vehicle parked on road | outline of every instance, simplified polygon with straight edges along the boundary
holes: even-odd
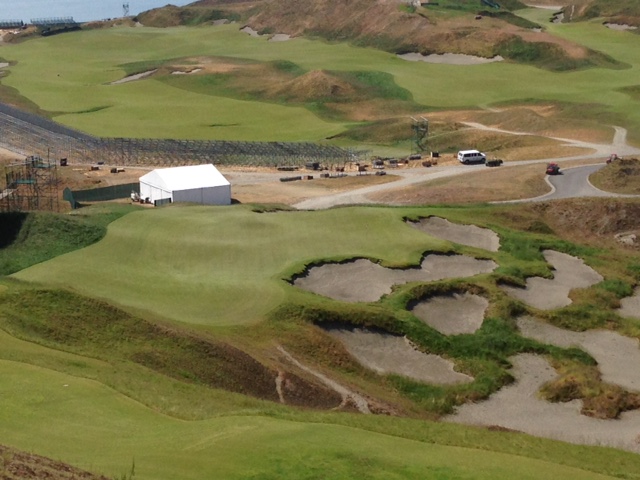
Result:
[[[478,150],[462,150],[458,152],[457,158],[460,162],[464,164],[479,163],[486,163],[486,155]]]
[[[559,165],[556,163],[548,163],[546,169],[546,174],[549,175],[557,175],[561,173]]]

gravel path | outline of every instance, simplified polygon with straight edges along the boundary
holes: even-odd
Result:
[[[562,253],[546,249],[543,254],[548,263],[554,268],[554,279],[548,279],[537,277],[527,278],[525,289],[506,285],[500,286],[505,292],[529,305],[542,310],[549,310],[563,307],[571,304],[569,294],[572,289],[581,288],[586,288],[603,280],[602,276],[585,264],[581,259]]]
[[[327,386],[335,391],[342,396],[342,406],[346,405],[350,400],[354,404],[360,413],[369,414],[371,413],[368,402],[365,398],[353,391],[343,386],[321,373],[303,364],[296,359],[281,346],[277,346],[278,350],[282,353],[289,362],[301,369],[314,376]]]
[[[513,368],[512,373],[516,379],[515,383],[502,389],[483,402],[460,406],[455,414],[445,417],[445,421],[474,425],[499,426],[538,436],[579,444],[607,446],[640,453],[640,411],[625,412],[616,420],[605,420],[588,417],[580,414],[582,403],[578,400],[560,404],[551,403],[538,398],[538,391],[544,383],[554,379],[557,375],[555,371],[544,358],[531,354],[523,354],[512,358]]]

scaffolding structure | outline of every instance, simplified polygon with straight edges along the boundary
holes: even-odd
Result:
[[[22,162],[18,162],[6,165],[4,169],[4,183],[0,198],[0,210],[8,212],[25,211],[59,211],[58,186],[57,166],[55,162],[36,156],[29,156]]]
[[[413,149],[412,153],[421,153],[427,150],[427,146],[426,142],[428,137],[429,125],[428,119],[421,116],[417,119],[411,116],[412,123],[411,127],[414,133]]]

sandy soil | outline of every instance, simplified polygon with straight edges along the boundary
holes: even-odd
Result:
[[[625,412],[616,420],[603,420],[580,415],[581,401],[577,400],[561,404],[550,403],[538,398],[538,391],[543,384],[554,379],[557,375],[555,371],[544,358],[531,354],[522,354],[511,359],[514,366],[512,373],[516,379],[515,383],[502,389],[486,401],[475,404],[467,404],[460,407],[456,414],[445,417],[446,421],[466,424],[504,427],[537,436],[555,439],[578,444],[608,446],[640,453],[640,411]]]
[[[505,292],[529,305],[542,310],[549,310],[566,306],[571,304],[569,294],[572,289],[579,288],[586,288],[602,281],[603,277],[584,263],[581,259],[551,250],[547,250],[542,253],[549,264],[555,269],[553,279],[546,279],[538,277],[528,278],[524,289],[505,285],[501,287]]]
[[[329,329],[328,332],[343,343],[346,349],[363,365],[373,370],[379,374],[397,374],[423,382],[434,384],[454,384],[471,382],[474,378],[455,371],[453,363],[439,356],[431,354],[426,354],[418,350],[404,337],[381,333],[376,333],[363,329]]]
[[[456,243],[479,248],[495,252],[500,248],[500,239],[496,233],[488,229],[478,227],[474,225],[461,225],[453,223],[445,219],[437,217],[429,217],[420,220],[419,222],[409,222],[409,224],[430,235]]]
[[[473,334],[481,327],[484,319],[485,312],[489,305],[488,300],[481,296],[467,293],[461,294],[455,294],[448,296],[436,296],[420,302],[411,309],[412,313],[418,318],[445,335]]]
[[[543,322],[529,316],[524,316],[517,319],[517,324],[523,336],[564,348],[575,346],[587,351],[598,363],[604,382],[618,385],[627,390],[640,392],[640,345],[637,339],[629,338],[612,331],[604,330],[577,332],[565,330]]]
[[[142,79],[154,74],[157,70],[158,69],[153,69],[155,70],[151,70],[144,72],[128,76],[118,80],[111,82],[110,85],[116,85],[138,80]]]
[[[610,29],[622,31],[627,30],[636,30],[638,27],[625,24],[605,23],[604,25],[608,28]]]
[[[419,53],[408,53],[397,56],[403,59],[410,61],[422,61],[428,63],[458,65],[472,65],[490,63],[502,61],[505,59],[499,55],[491,58],[487,58],[463,54],[451,54],[453,53],[437,54],[423,55]]]
[[[373,302],[379,300],[382,295],[391,293],[392,286],[415,281],[429,282],[449,278],[462,278],[490,272],[497,268],[497,264],[490,260],[479,260],[471,257],[460,255],[437,255],[433,254],[425,257],[419,268],[403,269],[392,269],[383,267],[366,259],[360,259],[345,263],[332,263],[314,267],[308,270],[307,274],[294,280],[294,285],[303,289],[338,300],[350,302]]]
[[[617,311],[621,316],[633,318],[640,319],[640,287],[635,289],[633,296],[625,298],[620,301],[622,307]]]

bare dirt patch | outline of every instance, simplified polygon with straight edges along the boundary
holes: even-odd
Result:
[[[445,219],[437,217],[428,217],[416,222],[407,222],[412,226],[430,235],[456,243],[496,252],[500,249],[500,240],[497,234],[489,229],[478,227],[474,225],[462,225],[453,223]]]
[[[459,407],[456,414],[445,417],[446,421],[466,424],[502,427],[538,436],[579,444],[607,446],[636,452],[640,452],[640,444],[637,440],[640,429],[640,411],[625,412],[616,420],[606,420],[587,417],[580,414],[582,401],[576,400],[560,404],[547,402],[539,398],[538,390],[546,383],[558,377],[556,372],[544,358],[531,354],[522,354],[511,359],[513,366],[512,373],[516,380],[513,384],[502,389],[487,400],[476,404],[467,404]]]
[[[621,307],[617,312],[622,316],[632,318],[640,319],[640,287],[635,289],[633,296],[621,299],[620,303]]]
[[[559,328],[528,316],[517,318],[517,324],[523,336],[564,348],[576,346],[585,350],[597,361],[604,381],[614,384],[631,391],[640,391],[640,371],[637,367],[640,363],[640,345],[637,339],[633,339],[608,330],[575,332]]]
[[[415,281],[429,282],[449,278],[462,278],[490,272],[497,268],[497,264],[490,260],[480,260],[462,255],[436,255],[432,254],[426,256],[419,268],[403,269],[392,269],[383,267],[366,259],[360,259],[344,263],[330,263],[310,268],[305,275],[297,278],[293,282],[297,287],[338,300],[349,302],[375,302],[383,295],[391,293],[393,285],[397,285]]]
[[[92,480],[109,480],[108,477],[91,473],[72,466],[68,464],[38,455],[21,451],[0,445],[0,477],[4,480],[38,480],[42,479],[57,480],[71,480],[75,479]]]
[[[437,296],[422,301],[415,305],[411,310],[415,316],[445,335],[473,334],[481,327],[484,319],[485,312],[489,305],[488,300],[481,296],[468,293],[459,294],[455,293],[450,296]]]
[[[467,375],[455,371],[453,362],[447,360],[437,355],[427,354],[416,349],[414,345],[404,337],[383,333],[372,332],[364,329],[351,329],[332,328],[327,330],[330,334],[341,341],[349,353],[355,357],[359,363],[381,375],[388,374],[397,374],[423,382],[433,384],[455,384],[472,382],[473,378]]]
[[[549,310],[563,307],[572,304],[569,294],[575,288],[586,288],[603,280],[602,276],[584,263],[581,259],[559,252],[546,249],[543,253],[545,258],[554,268],[554,279],[548,279],[537,277],[527,278],[525,289],[505,285],[501,287],[505,292],[529,305],[542,310]]]
[[[394,182],[398,177],[392,174],[384,175],[357,175],[352,172],[344,176],[333,176],[329,178],[318,178],[318,173],[302,170],[294,172],[278,172],[274,169],[270,169],[262,174],[258,173],[254,175],[249,172],[241,172],[236,169],[229,169],[221,167],[221,171],[232,184],[232,197],[241,203],[276,203],[288,205],[293,205],[305,200],[370,186]],[[278,178],[290,176],[304,176],[308,174],[312,175],[314,179],[289,182],[281,182]],[[333,171],[330,175],[336,175]]]

